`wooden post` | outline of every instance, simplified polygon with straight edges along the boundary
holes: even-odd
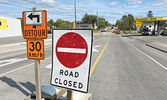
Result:
[[[41,92],[40,79],[40,71],[39,67],[40,63],[40,60],[34,60],[35,73],[35,77],[36,89],[36,100],[41,100]]]
[[[67,100],[72,100],[73,98],[72,99],[73,93],[71,90],[67,90]]]
[[[35,77],[36,89],[36,100],[41,100],[41,91],[40,78],[40,69],[39,68],[40,64],[40,60],[34,60],[35,73]],[[32,8],[32,11],[37,11],[37,8]]]
[[[71,90],[67,90],[67,100],[73,100],[73,92]],[[76,28],[76,0],[74,0],[74,4],[75,16],[75,21],[73,25],[73,28]]]

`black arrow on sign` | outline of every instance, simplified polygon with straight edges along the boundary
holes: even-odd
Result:
[[[32,20],[34,19],[32,18],[37,18],[37,22],[39,22],[39,15],[33,15],[32,13],[29,15],[27,16]]]

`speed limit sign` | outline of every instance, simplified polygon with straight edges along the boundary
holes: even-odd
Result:
[[[28,59],[34,59],[43,60],[44,58],[44,41],[42,40],[33,40],[29,39],[31,40],[27,40],[27,55]]]

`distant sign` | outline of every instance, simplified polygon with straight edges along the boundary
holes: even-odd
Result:
[[[42,40],[27,40],[27,58],[30,59],[34,59],[43,60],[44,58],[44,41]]]
[[[142,18],[143,20],[143,17],[137,17],[136,16],[135,21],[141,21]]]
[[[54,30],[53,31],[52,41],[53,46],[52,61],[52,73],[51,84],[57,86],[62,87],[68,89],[74,90],[86,93],[88,92],[88,86],[90,69],[92,49],[92,36],[93,34],[91,29],[79,29],[73,30],[69,29],[69,30],[56,29]]]
[[[46,39],[47,37],[47,13],[44,9],[43,11],[29,11],[23,12],[23,24],[24,38],[27,39]]]
[[[142,27],[142,22],[137,21],[135,22],[136,26],[137,27]]]
[[[146,21],[161,21],[162,19],[162,17],[146,17]]]
[[[7,30],[8,29],[7,20],[5,19],[0,19],[0,30]]]

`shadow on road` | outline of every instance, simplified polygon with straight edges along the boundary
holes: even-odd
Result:
[[[35,85],[29,82],[24,83],[20,82],[18,82],[20,83],[16,82],[10,78],[5,77],[1,77],[0,80],[8,84],[9,86],[17,89],[21,92],[27,96],[31,94],[30,93],[24,89],[22,89],[24,88],[20,86],[20,84],[30,91],[31,92],[33,92],[35,89]]]
[[[142,36],[144,35],[136,34],[129,34],[125,35],[122,35],[122,37],[133,37],[138,36]]]

